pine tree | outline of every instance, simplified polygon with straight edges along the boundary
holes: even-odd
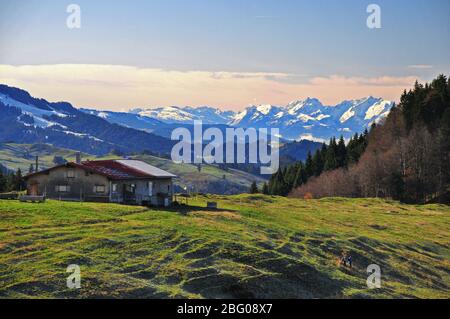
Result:
[[[7,185],[7,181],[2,171],[0,169],[0,193],[5,192],[6,192]]]
[[[328,171],[337,168],[337,158],[336,160],[337,152],[337,146],[335,138],[332,138],[329,145],[327,150],[325,159],[324,170]]]
[[[392,198],[395,200],[404,200],[405,184],[401,173],[395,172],[390,177],[388,182]]]
[[[314,165],[312,157],[311,152],[308,152],[307,158],[305,164],[305,171],[307,178],[313,177],[315,172],[314,168]]]
[[[294,184],[294,189],[298,187],[299,187],[307,182],[307,178],[306,173],[304,168],[303,163],[300,162],[300,164],[298,167]]]
[[[250,189],[250,194],[255,194],[259,193],[259,191],[256,183],[255,181],[251,184]]]
[[[269,195],[269,191],[268,184],[265,182],[263,185],[262,193],[265,195]]]
[[[336,151],[336,163],[338,168],[347,166],[346,157],[347,159],[347,152],[344,138],[341,136],[338,143]]]
[[[314,176],[318,176],[321,174],[322,174],[324,167],[324,161],[322,155],[322,150],[317,150],[313,158],[313,168]]]
[[[296,164],[290,165],[287,169],[285,175],[284,173],[285,179],[285,181],[289,190],[291,190],[294,188],[295,184],[296,175],[298,170],[299,163],[294,163]]]
[[[6,191],[8,192],[13,191],[17,188],[15,186],[16,182],[16,179],[15,174],[13,171],[6,176]]]
[[[283,170],[280,170],[274,175],[274,179],[272,185],[270,189],[270,192],[272,195],[285,196],[290,192],[289,188],[285,180]]]
[[[19,167],[15,175],[14,173],[13,182],[13,189],[11,190],[20,191],[21,191],[25,189],[25,183],[23,178],[22,173],[20,168]]]

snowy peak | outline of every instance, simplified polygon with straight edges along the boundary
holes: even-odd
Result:
[[[168,106],[169,107],[164,107],[149,109],[143,109],[141,108],[130,110],[130,113],[138,114],[140,116],[153,118],[171,124],[175,123],[180,124],[184,124],[191,123],[196,120],[201,120],[205,124],[226,124],[232,119],[235,113],[231,111],[222,111],[216,108],[205,106],[197,108],[186,106],[188,107]]]
[[[325,105],[315,98],[309,98],[293,101],[285,106],[278,106],[267,104],[251,105],[241,112],[224,111],[208,106],[196,108],[192,107],[179,107],[175,106],[150,109],[137,109],[130,111],[140,116],[155,119],[168,124],[191,124],[196,120],[200,120],[207,124],[222,124],[239,127],[253,127],[257,128],[268,127],[279,128],[284,138],[296,140],[304,138],[315,140],[326,140],[333,136],[338,136],[342,135],[346,138],[363,131],[372,124],[382,121],[389,113],[393,105],[392,102],[370,96],[364,98],[344,101],[336,105]]]
[[[286,106],[286,108],[289,114],[294,115],[299,113],[300,112],[305,114],[307,113],[311,113],[316,111],[320,111],[323,107],[322,103],[317,99],[313,98],[308,98],[305,100],[293,101]]]
[[[392,101],[387,101],[380,98],[368,97],[364,98],[344,101],[336,105],[327,106],[322,104],[318,99],[312,98],[308,98],[304,100],[293,101],[284,107],[279,107],[267,105],[251,106],[236,115],[230,123],[232,126],[251,127],[279,127],[283,138],[298,140],[298,139],[323,140],[328,140],[330,137],[343,135],[346,138],[363,131],[373,123],[377,123],[384,119],[389,113],[393,105]]]
[[[81,109],[79,110],[90,115],[94,115],[114,124],[118,124],[126,127],[131,128],[142,130],[148,132],[152,132],[159,126],[164,123],[156,119],[149,117],[138,115],[140,114],[122,112],[102,111],[95,110],[91,109]]]

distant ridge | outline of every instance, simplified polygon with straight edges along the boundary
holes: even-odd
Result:
[[[330,137],[343,135],[347,139],[356,133],[360,133],[373,124],[381,121],[386,118],[394,104],[393,102],[369,96],[364,98],[344,101],[334,106],[323,105],[318,99],[310,98],[303,100],[294,101],[285,106],[263,105],[251,105],[241,112],[223,111],[216,108],[207,106],[196,108],[188,106],[184,107],[173,106],[150,109],[138,108],[125,113],[109,112],[90,110],[82,110],[89,113],[102,113],[105,119],[115,123],[127,125],[131,117],[135,117],[136,126],[148,131],[152,131],[156,129],[155,123],[143,124],[144,119],[152,119],[168,124],[191,124],[196,120],[200,120],[207,125],[216,124],[240,127],[253,127],[258,128],[267,127],[279,127],[282,138],[290,140],[298,140],[327,141]],[[144,127],[140,127],[141,123]]]

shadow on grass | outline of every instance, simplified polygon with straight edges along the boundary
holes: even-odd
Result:
[[[215,208],[211,208],[200,206],[182,205],[178,205],[180,206],[162,207],[152,207],[151,209],[156,211],[165,212],[173,212],[185,216],[193,212],[215,212],[219,214],[221,213],[228,212],[238,212],[237,210],[227,209]]]

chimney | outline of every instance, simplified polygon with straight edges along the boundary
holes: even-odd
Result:
[[[77,152],[76,155],[76,162],[77,164],[81,164],[81,152]]]
[[[37,156],[35,156],[35,164],[34,171],[37,172],[39,171],[39,157]]]

